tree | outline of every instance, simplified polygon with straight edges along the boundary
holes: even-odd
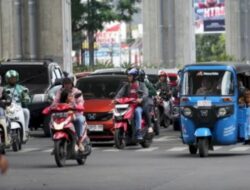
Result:
[[[133,18],[133,15],[139,11],[138,7],[135,6],[135,4],[141,2],[141,0],[120,0],[118,4],[116,9],[117,13],[117,16],[119,21],[123,21],[127,23],[128,29],[127,35],[128,33],[127,41],[129,48],[129,64],[131,64],[131,51],[130,47],[133,41],[132,36],[132,27],[131,22]]]
[[[90,64],[93,68],[94,62],[94,34],[99,30],[103,30],[103,24],[106,23],[117,20],[120,21],[124,21],[128,23],[132,22],[132,17],[134,13],[138,12],[138,9],[134,6],[136,2],[140,2],[140,0],[119,0],[117,7],[113,7],[112,4],[113,0],[71,0],[72,14],[72,27],[73,37],[75,36],[76,38],[80,36],[79,32],[82,33],[82,31],[87,31],[87,35],[89,42]],[[132,36],[131,33],[131,24],[129,27],[128,43],[131,43]]]
[[[223,34],[208,34],[206,35],[197,35],[196,38],[196,49],[197,61],[199,62],[218,61],[222,61],[233,60],[232,56],[228,56],[226,53],[225,40],[225,35]]]
[[[94,41],[95,43],[94,35],[98,30],[102,30],[103,28],[103,23],[113,21],[117,19],[117,15],[114,12],[112,7],[111,0],[105,0],[101,1],[95,0],[71,0],[72,10],[72,29],[73,33],[75,33],[79,31],[87,31],[87,35],[89,44],[89,63],[93,68],[94,62]]]

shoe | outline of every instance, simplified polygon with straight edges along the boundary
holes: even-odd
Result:
[[[136,139],[139,140],[143,140],[143,137],[140,130],[139,129],[136,133]]]
[[[154,131],[152,127],[149,127],[148,129],[148,133],[153,133]]]
[[[84,152],[85,149],[82,143],[80,143],[78,147],[78,151],[80,152]]]

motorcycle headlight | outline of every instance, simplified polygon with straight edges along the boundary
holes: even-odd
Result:
[[[192,112],[191,108],[186,107],[182,109],[184,110],[182,111],[184,116],[187,117],[191,117],[192,116]]]

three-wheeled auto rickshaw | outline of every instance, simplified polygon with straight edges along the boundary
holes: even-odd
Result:
[[[213,150],[215,145],[232,145],[238,143],[249,144],[250,136],[250,100],[250,91],[246,91],[250,88],[250,65],[241,63],[203,63],[199,64],[191,64],[184,67],[181,73],[180,105],[181,111],[181,133],[183,143],[188,145],[190,154],[196,154],[198,150],[200,158],[208,156],[208,151]],[[249,97],[245,97],[247,93]]]

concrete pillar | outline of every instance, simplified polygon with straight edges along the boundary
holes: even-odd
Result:
[[[14,32],[14,20],[13,16],[14,12],[13,7],[13,1],[7,0],[0,0],[0,60],[4,59],[13,58],[14,56]]]
[[[227,54],[228,54],[234,57],[237,61],[241,61],[248,62],[250,61],[250,11],[250,1],[248,0],[229,0],[231,1],[226,1],[226,46]]]
[[[17,39],[15,31],[18,26],[17,20],[14,16],[16,12],[15,7],[15,0],[0,0],[0,60],[4,58],[18,58],[17,53],[18,52],[16,48],[19,41],[21,41],[22,53],[25,58],[52,58],[62,66],[65,71],[72,72],[71,57],[72,42],[71,31],[71,0],[38,0],[34,1],[28,0],[20,0],[22,3],[22,17],[20,18],[22,31],[21,38]],[[32,2],[36,2],[36,14],[32,14],[29,8],[30,8]],[[36,25],[36,30],[30,26]]]
[[[155,65],[158,67],[171,68],[194,62],[195,60],[195,40],[193,18],[193,11],[192,0],[154,0],[156,1],[148,0],[143,0],[143,25],[144,29],[143,38],[143,50],[144,64],[149,65]]]

